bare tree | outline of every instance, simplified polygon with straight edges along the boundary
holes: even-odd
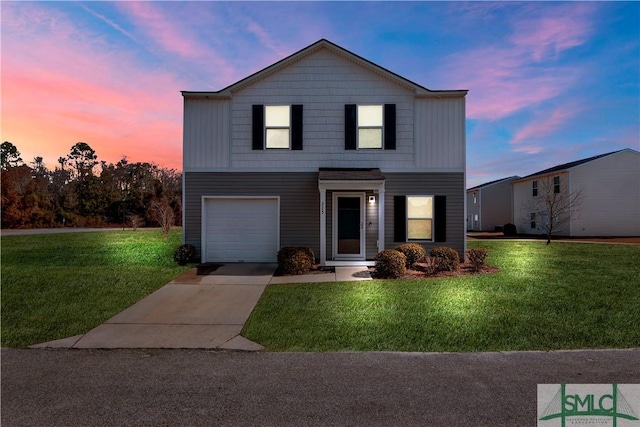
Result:
[[[531,216],[527,220],[532,222],[532,228],[538,227],[545,232],[547,239],[547,245],[551,243],[551,237],[565,228],[572,220],[577,218],[579,213],[583,198],[582,190],[571,191],[567,181],[567,175],[559,175],[549,174],[540,177],[534,181],[533,194],[527,206],[527,211]]]
[[[174,222],[175,213],[173,208],[170,203],[166,198],[160,198],[152,201],[150,208],[150,213],[153,220],[159,223],[163,233],[163,237],[166,238]]]
[[[133,214],[131,214],[126,216],[126,218],[129,224],[133,231],[136,231],[144,222],[142,216]]]

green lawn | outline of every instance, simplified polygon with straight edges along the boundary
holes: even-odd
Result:
[[[181,243],[181,229],[173,229],[166,241],[159,230],[115,231],[42,235],[6,236],[1,237],[1,270],[2,346],[19,347],[80,334],[88,331],[160,287],[187,268],[178,266],[173,260],[173,252]]]
[[[541,242],[494,241],[490,242],[470,242],[469,247],[487,247],[490,253],[487,263],[501,269],[497,274],[451,278],[291,285],[272,285],[268,287],[245,327],[243,335],[263,345],[270,351],[478,351],[575,349],[582,348],[623,348],[640,347],[640,246],[630,246],[555,242],[548,246]]]

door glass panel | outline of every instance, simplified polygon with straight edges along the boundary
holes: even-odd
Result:
[[[360,228],[361,224],[360,197],[339,197],[337,201],[338,207],[338,254],[349,254],[356,255],[360,254]]]

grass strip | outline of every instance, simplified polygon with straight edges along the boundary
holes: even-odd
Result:
[[[347,282],[269,286],[246,324],[243,335],[273,351],[462,351],[547,350],[589,348],[624,348],[640,346],[640,246],[553,242],[549,247],[543,242],[479,241],[469,243],[469,247],[486,247],[489,251],[488,263],[502,270],[496,274],[446,278],[410,280],[376,280],[368,282]]]
[[[114,231],[39,235],[5,236],[1,237],[2,251],[2,299],[1,304],[2,333],[1,338],[2,346],[20,347],[85,333],[157,289],[188,268],[178,266],[173,260],[173,252],[181,243],[181,229],[174,229],[165,241],[160,230]]]

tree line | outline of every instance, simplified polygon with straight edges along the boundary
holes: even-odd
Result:
[[[181,174],[173,169],[162,168],[155,164],[144,162],[130,163],[125,156],[115,164],[99,161],[96,152],[86,142],[78,142],[72,146],[68,155],[58,158],[58,163],[52,170],[46,167],[41,156],[37,156],[28,164],[23,161],[17,147],[9,141],[1,143],[1,228],[81,227],[124,226],[135,228],[142,226],[160,226],[168,232],[169,227],[181,224]]]

